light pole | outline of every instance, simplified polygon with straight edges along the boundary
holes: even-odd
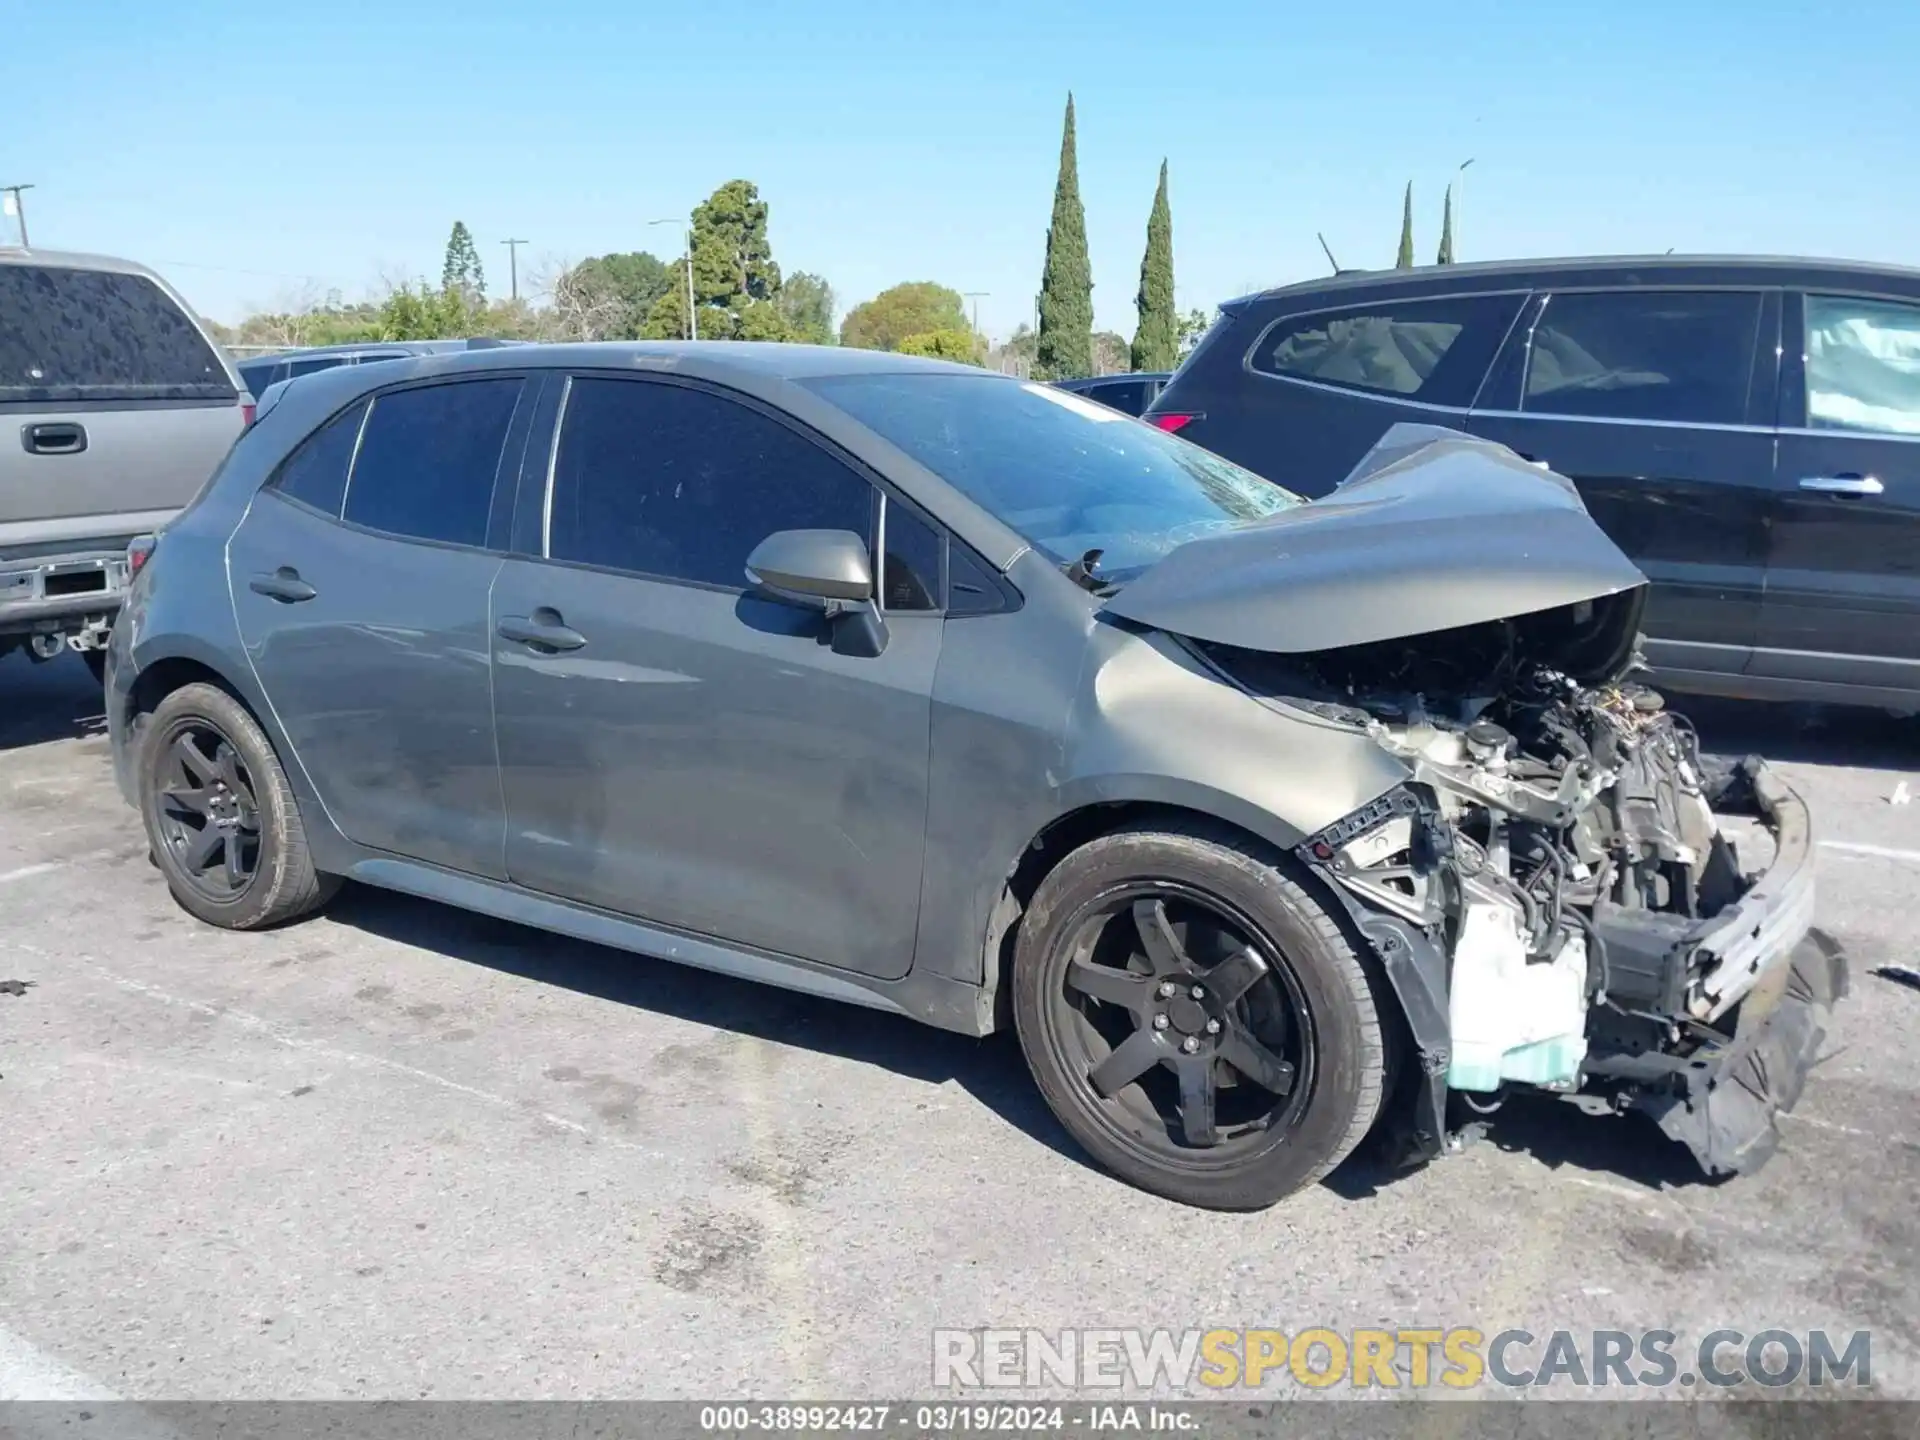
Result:
[[[1461,218],[1463,211],[1464,183],[1465,171],[1476,161],[1471,157],[1458,165],[1456,173],[1454,213],[1454,227],[1455,251],[1458,252],[1458,239],[1461,229]]]
[[[649,220],[648,225],[677,224],[685,227],[685,264],[687,291],[688,339],[698,340],[697,321],[695,309],[691,246],[692,242],[692,224],[690,220],[677,217]]]
[[[523,239],[505,239],[500,242],[510,250],[510,283],[512,299],[517,302],[518,297],[517,282],[517,248],[529,242]]]
[[[964,297],[973,301],[972,312],[972,325],[975,335],[979,334],[978,315],[978,298],[990,298],[991,292],[963,292]]]
[[[4,193],[10,197],[10,204],[5,208],[17,218],[21,249],[30,248],[27,229],[22,192],[36,187],[32,184],[19,184],[17,185],[0,186],[0,193]]]

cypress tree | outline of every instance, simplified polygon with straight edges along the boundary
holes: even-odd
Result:
[[[1406,188],[1403,210],[1403,220],[1395,268],[1402,269],[1414,268],[1413,214],[1411,196],[1411,182],[1409,181]]]
[[[1446,189],[1443,213],[1443,228],[1436,263],[1440,265],[1450,265],[1454,263],[1453,230],[1453,219],[1451,201],[1451,184]]]
[[[1131,349],[1131,366],[1134,371],[1161,371],[1173,369],[1178,357],[1178,323],[1175,309],[1170,207],[1167,192],[1168,166],[1164,158],[1150,215],[1137,298],[1138,325]]]
[[[1041,286],[1035,370],[1038,379],[1059,379],[1091,375],[1092,287],[1083,206],[1078,192],[1074,103],[1070,92],[1067,103],[1056,190]]]

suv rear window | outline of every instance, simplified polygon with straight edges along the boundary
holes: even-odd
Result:
[[[1325,311],[1284,319],[1266,332],[1250,361],[1257,372],[1445,405],[1469,406],[1524,297],[1517,294],[1376,301],[1338,311]]]
[[[0,264],[0,401],[125,401],[195,399],[234,401],[238,394],[219,358],[193,322],[163,290],[146,276],[35,265]]]

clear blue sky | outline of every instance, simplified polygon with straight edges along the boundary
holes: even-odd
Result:
[[[1807,4],[1776,0],[1507,0],[1255,0],[1245,3],[850,0],[509,0],[247,0],[0,0],[0,184],[29,180],[28,220],[37,245],[121,253],[156,265],[207,314],[229,322],[314,283],[360,299],[386,276],[436,276],[450,222],[463,218],[477,236],[493,293],[506,292],[506,235],[528,237],[522,263],[644,247],[672,254],[676,232],[644,222],[687,210],[725,179],[751,178],[770,203],[773,252],[783,267],[824,273],[844,308],[901,279],[983,291],[982,326],[1001,336],[1029,315],[1040,272],[1066,91],[1075,92],[1098,325],[1128,334],[1157,163],[1170,159],[1178,297],[1183,308],[1324,271],[1317,229],[1346,266],[1391,264],[1404,182],[1414,181],[1419,258],[1432,259],[1445,184],[1468,157],[1459,258],[1660,250],[1791,251],[1920,264],[1920,193],[1914,183],[1920,5],[1908,0]]]

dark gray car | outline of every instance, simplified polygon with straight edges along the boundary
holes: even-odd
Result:
[[[1437,430],[1396,429],[1333,497],[1311,504],[1176,438],[1059,389],[884,353],[749,344],[538,347],[341,368],[275,391],[207,493],[150,547],[110,651],[108,713],[119,780],[181,905],[236,930],[295,918],[349,877],[664,958],[899,1012],[971,1035],[1012,1023],[1047,1102],[1097,1159],[1144,1188],[1210,1207],[1260,1207],[1325,1174],[1383,1118],[1411,1156],[1446,1150],[1450,1091],[1491,1104],[1516,1085],[1651,1113],[1715,1172],[1759,1164],[1812,1059],[1846,971],[1815,933],[1807,811],[1763,765],[1716,769],[1631,672],[1645,580],[1592,523],[1571,486],[1492,445]],[[1714,807],[1750,812],[1771,835],[1758,865],[1722,834]]]

